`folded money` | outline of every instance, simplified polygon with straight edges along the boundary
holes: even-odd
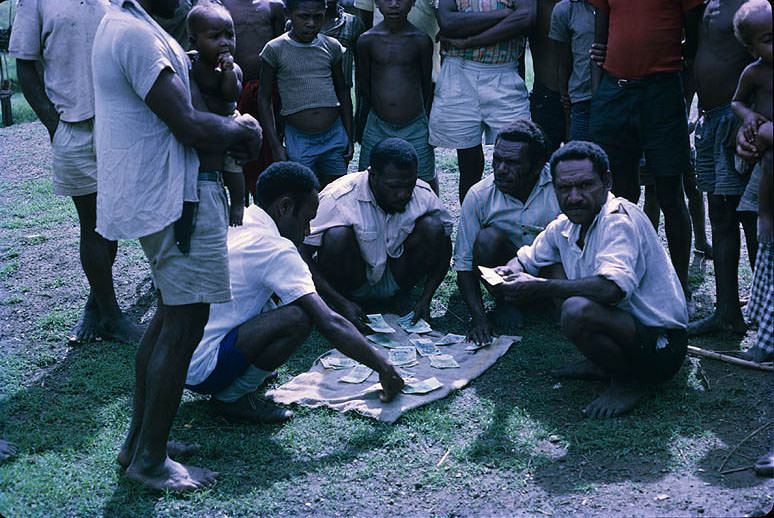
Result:
[[[432,367],[440,369],[451,368],[459,368],[459,365],[452,355],[444,354],[437,355],[429,356],[430,364]]]
[[[399,342],[391,337],[394,336],[394,332],[389,333],[375,333],[367,336],[366,338],[375,344],[380,345],[386,348],[393,348],[400,347],[406,345]]]
[[[383,314],[369,314],[367,316],[369,320],[368,325],[374,332],[381,333],[394,333],[395,331],[384,319]]]
[[[410,312],[410,313],[402,317],[397,319],[397,323],[408,333],[419,333],[419,334],[432,332],[431,326],[423,319],[418,320],[415,324],[410,324],[414,316],[414,312]]]
[[[354,367],[357,363],[356,361],[350,358],[342,357],[336,357],[328,356],[320,359],[322,364],[325,369],[344,369]]]
[[[427,338],[417,338],[409,340],[415,346],[418,353],[423,357],[440,354],[441,352],[431,340]]]
[[[435,377],[431,377],[422,381],[405,384],[402,390],[403,393],[410,394],[423,394],[431,392],[443,386]]]
[[[388,358],[391,363],[396,366],[404,366],[407,364],[416,362],[416,350],[414,347],[410,347],[402,346],[404,347],[399,347],[389,350]]]
[[[478,266],[484,280],[491,286],[495,286],[504,282],[503,278],[497,273],[494,269],[483,266]]]
[[[373,370],[366,366],[361,364],[359,364],[349,371],[350,372],[339,380],[340,382],[356,384],[363,383],[373,372]]]
[[[465,335],[461,335],[450,333],[448,334],[440,338],[435,341],[435,345],[441,346],[446,345],[451,345],[467,341]]]

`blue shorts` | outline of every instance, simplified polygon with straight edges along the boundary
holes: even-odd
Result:
[[[347,173],[347,163],[343,156],[349,144],[349,138],[344,128],[340,117],[326,130],[319,133],[309,133],[301,131],[288,124],[285,129],[285,143],[289,160],[300,163],[310,168],[318,177],[325,176],[341,176]]]
[[[186,388],[201,394],[215,394],[220,392],[232,384],[238,378],[244,374],[250,365],[243,352],[235,347],[235,345],[238,335],[238,327],[228,333],[221,341],[219,346],[217,362],[215,368],[204,381],[196,385],[186,385]]]

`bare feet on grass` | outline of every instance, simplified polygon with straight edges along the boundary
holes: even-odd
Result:
[[[171,440],[167,442],[167,455],[172,459],[180,459],[189,457],[199,452],[201,448],[200,443],[187,443],[180,441]],[[128,468],[131,462],[132,452],[127,448],[122,448],[119,452],[117,458],[117,463],[124,468]]]
[[[100,316],[96,304],[89,299],[79,320],[71,333],[68,341],[72,343],[83,344],[90,343],[101,339]]]
[[[569,379],[592,380],[606,380],[611,377],[603,369],[587,359],[584,359],[573,363],[570,363],[552,370],[551,375],[555,377]]]
[[[167,457],[163,463],[152,468],[141,469],[132,464],[126,469],[126,476],[131,479],[142,484],[158,490],[168,490],[188,492],[213,486],[216,482],[218,473],[206,469],[193,466],[187,466],[174,461]]]
[[[747,331],[747,326],[740,314],[735,320],[728,320],[724,318],[717,313],[713,313],[712,315],[703,319],[689,323],[688,328],[688,336],[698,336],[704,334],[722,332],[728,332],[736,334],[743,334]]]
[[[18,452],[17,446],[13,443],[4,440],[0,440],[0,464],[13,459]]]
[[[622,415],[632,410],[645,395],[645,389],[640,385],[613,380],[607,390],[600,396],[589,404],[583,411],[586,416],[594,418],[608,418]]]
[[[122,342],[139,342],[145,330],[142,326],[138,325],[122,315],[112,319],[103,320],[100,325],[101,335],[106,339]]]

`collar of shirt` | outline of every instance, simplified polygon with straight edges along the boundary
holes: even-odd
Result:
[[[597,214],[589,227],[583,242],[588,243],[590,235],[595,228],[600,218],[610,210],[612,210],[612,206],[611,202],[615,200],[615,196],[610,192],[608,192],[606,201]],[[580,249],[577,244],[580,237],[581,225],[571,223],[568,218],[569,226],[561,231],[561,235],[568,240],[570,247],[574,247]]]
[[[384,213],[384,211],[377,202],[370,187],[369,180],[369,173],[367,169],[358,182],[356,186],[357,191],[356,196],[356,200],[364,202],[368,202],[372,204],[380,211]]]
[[[279,236],[281,235],[275,222],[267,212],[257,205],[251,205],[245,209],[244,215],[245,223],[244,227],[253,226],[262,234],[269,234]],[[239,229],[239,227],[231,227],[235,229]]]

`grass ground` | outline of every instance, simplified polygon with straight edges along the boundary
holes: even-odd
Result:
[[[357,415],[342,415],[326,409],[293,408],[297,417],[282,426],[239,426],[210,417],[202,397],[186,392],[171,433],[175,439],[200,442],[204,449],[191,461],[223,473],[215,488],[188,495],[154,493],[127,481],[113,460],[129,423],[135,344],[105,342],[71,348],[64,340],[77,319],[88,290],[78,263],[77,220],[70,201],[51,195],[49,147],[45,130],[36,122],[0,130],[0,434],[20,445],[19,458],[0,467],[0,513],[9,517],[159,517],[287,515],[366,516],[484,516],[557,515],[735,516],[766,513],[774,497],[774,484],[745,471],[723,476],[716,470],[730,450],[752,430],[771,419],[772,376],[706,360],[689,359],[676,378],[663,386],[629,416],[609,421],[586,420],[579,410],[605,387],[598,383],[556,381],[546,375],[552,366],[578,356],[553,323],[533,314],[523,330],[502,330],[524,335],[524,340],[470,386],[428,406],[409,412],[392,427]],[[115,270],[116,289],[123,306],[132,317],[146,322],[154,309],[147,266],[137,242],[121,242]],[[464,333],[466,311],[450,274],[440,289],[433,305],[434,328]],[[315,333],[280,371],[279,384],[306,370],[330,345]],[[713,286],[712,264],[696,255],[690,276],[701,314],[711,310]],[[437,150],[444,204],[456,215],[456,161],[452,152]],[[771,443],[764,431],[743,444],[730,458],[727,467],[749,466]],[[752,339],[720,335],[693,341],[694,345],[720,350],[740,349]],[[749,288],[749,269],[743,266],[743,295]]]

